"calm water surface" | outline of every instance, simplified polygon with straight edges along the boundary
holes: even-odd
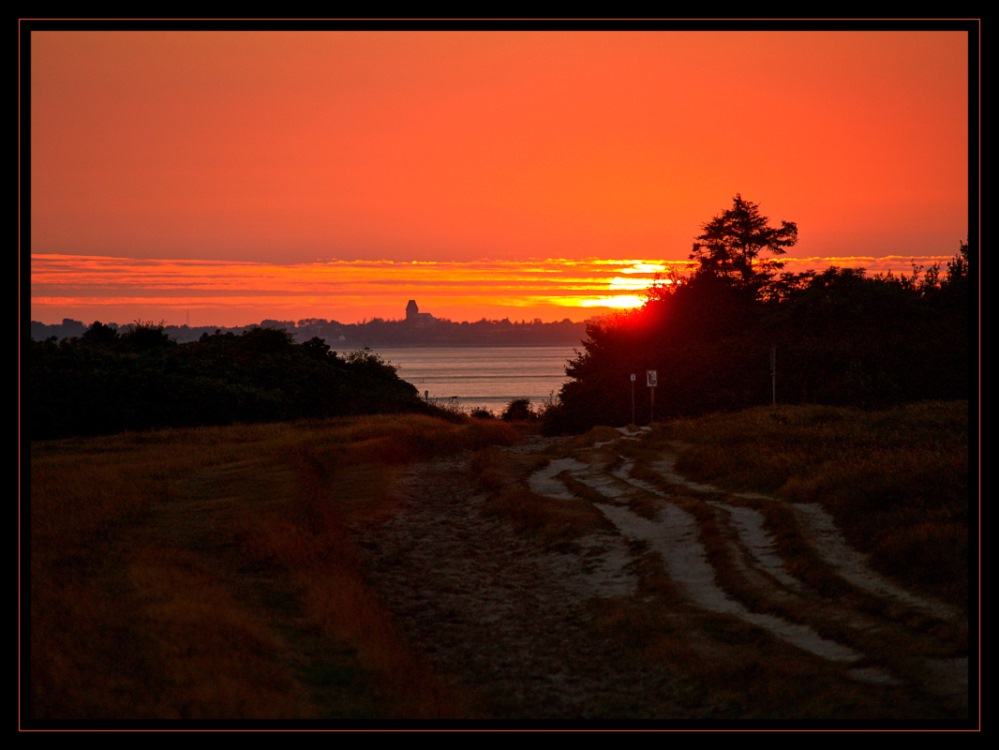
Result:
[[[374,352],[398,369],[399,377],[417,387],[421,394],[433,400],[450,402],[466,410],[483,408],[499,414],[513,399],[528,398],[535,407],[557,395],[566,379],[565,364],[576,356],[572,346],[547,347],[442,347],[374,348]]]

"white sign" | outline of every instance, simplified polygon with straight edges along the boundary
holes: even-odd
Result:
[[[633,384],[636,380],[636,376],[635,374],[631,374],[630,377],[631,382],[633,382]]]
[[[651,388],[655,388],[657,385],[657,370],[647,370],[646,375],[647,387]]]

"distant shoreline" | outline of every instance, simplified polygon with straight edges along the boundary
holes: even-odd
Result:
[[[398,349],[457,348],[558,348],[578,345],[582,342],[577,341],[570,343],[557,342],[553,343],[477,343],[473,342],[435,343],[384,344],[368,345],[371,349],[380,348]]]
[[[559,322],[523,321],[515,323],[507,319],[496,321],[456,322],[432,318],[425,321],[397,320],[375,320],[357,324],[341,324],[336,321],[314,320],[296,322],[265,319],[258,324],[239,326],[209,326],[163,325],[162,330],[168,337],[181,344],[198,340],[201,336],[230,333],[238,335],[255,327],[287,330],[299,344],[318,337],[334,349],[355,350],[367,348],[399,348],[442,347],[451,348],[488,347],[492,348],[511,347],[575,346],[581,343],[586,334],[587,323],[564,320]],[[32,340],[42,341],[54,337],[58,340],[82,336],[90,326],[76,320],[65,319],[61,324],[46,324],[31,320],[30,335]],[[107,323],[110,329],[128,329],[132,324]]]

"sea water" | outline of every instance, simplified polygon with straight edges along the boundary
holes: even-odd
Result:
[[[512,400],[527,398],[535,409],[557,396],[563,384],[568,379],[564,371],[568,361],[575,358],[577,346],[542,346],[538,347],[397,347],[373,348],[373,352],[395,367],[400,378],[414,385],[422,396],[436,403],[468,412],[477,409],[484,409],[499,415]]]

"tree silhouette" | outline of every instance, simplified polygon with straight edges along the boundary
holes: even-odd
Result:
[[[816,403],[878,408],[922,400],[967,399],[973,382],[969,372],[969,280],[974,275],[975,249],[966,243],[947,265],[947,274],[914,266],[913,274],[868,276],[863,268],[776,274],[782,264],[761,254],[780,256],[797,241],[797,225],[788,221],[772,227],[756,205],[736,195],[731,208],[703,225],[691,257],[699,262],[693,273],[653,286],[642,308],[588,324],[582,348],[568,364],[558,404],[544,413],[542,428],[546,433],[581,432],[597,424],[623,425],[631,418],[630,375],[650,370],[658,371],[657,420],[773,403],[773,382],[767,360],[773,346],[781,352],[780,396],[782,403]]]
[[[703,233],[696,237],[690,259],[699,261],[698,274],[724,277],[738,285],[757,290],[772,277],[783,264],[770,258],[759,259],[760,252],[766,251],[776,256],[784,254],[787,248],[797,244],[798,234],[796,223],[782,221],[780,227],[770,227],[768,218],[760,214],[759,205],[743,199],[740,194],[736,194],[732,207],[701,226]]]
[[[398,378],[396,369],[369,350],[340,357],[319,337],[297,345],[288,331],[254,326],[239,335],[218,332],[181,345],[168,337],[159,325],[138,324],[122,333],[97,322],[80,337],[31,342],[29,428],[32,440],[153,428],[336,417],[358,414],[415,412],[444,415],[420,398],[415,386]]]

